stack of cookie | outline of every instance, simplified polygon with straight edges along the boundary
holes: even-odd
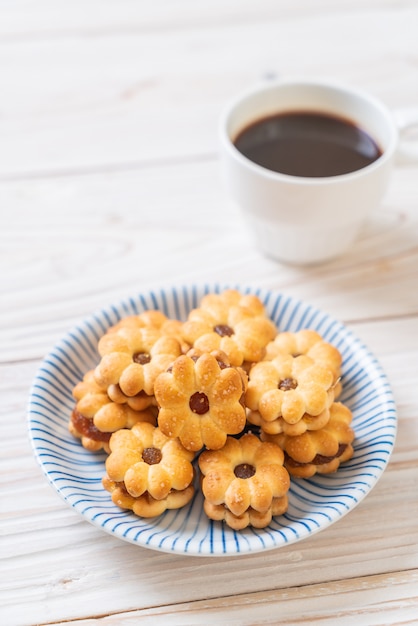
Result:
[[[159,410],[154,393],[155,380],[190,346],[185,344],[180,332],[181,323],[176,320],[171,320],[159,311],[147,311],[138,315],[126,317],[109,329],[99,342],[98,351],[101,358],[95,369],[88,372],[74,388],[73,393],[76,402],[69,424],[69,431],[80,440],[84,448],[94,451],[102,449],[109,454],[105,464],[107,472],[103,479],[103,485],[112,495],[113,502],[122,508],[131,509],[139,516],[148,517],[159,515],[167,509],[182,507],[190,501],[194,494],[193,480],[195,471],[192,464],[195,454],[184,448],[179,440],[165,436],[158,427],[157,423]]]
[[[98,351],[101,358],[96,368],[86,373],[83,379],[75,386],[73,393],[76,403],[68,426],[73,435],[80,438],[85,448],[94,451],[103,449],[108,453],[111,434],[123,428],[130,428],[137,422],[145,421],[156,424],[158,411],[155,400],[153,389],[156,377],[168,367],[176,357],[182,353],[182,340],[179,332],[180,322],[171,321],[159,311],[147,311],[139,315],[126,317],[109,329],[99,342]]]
[[[68,428],[91,451],[103,449],[108,454],[103,484],[116,504],[144,517],[159,515],[167,509],[183,507],[194,496],[194,472],[200,472],[205,511],[209,518],[219,520],[238,530],[247,526],[265,527],[274,515],[281,515],[288,507],[289,476],[308,477],[317,472],[331,472],[352,455],[351,412],[339,402],[341,357],[337,349],[325,342],[319,334],[309,330],[294,333],[280,332],[268,317],[259,298],[232,289],[218,294],[207,294],[184,322],[169,319],[159,311],[149,311],[125,318],[108,330],[98,344],[100,361],[74,388],[75,405]]]
[[[250,372],[246,400],[248,421],[260,427],[262,440],[277,443],[285,453],[285,466],[292,476],[308,478],[317,473],[330,473],[336,471],[341,463],[349,459],[353,454],[352,443],[355,435],[351,427],[352,414],[346,406],[337,401],[342,389],[341,380],[341,355],[335,347],[323,340],[320,334],[312,330],[306,329],[294,333],[282,332],[269,344],[263,361],[253,366]]]

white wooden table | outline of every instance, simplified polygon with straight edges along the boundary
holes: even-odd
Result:
[[[215,0],[205,3],[182,0],[72,0],[0,1],[0,315],[1,465],[0,520],[1,527],[0,623],[9,626],[35,624],[281,624],[418,624],[418,167],[397,166],[384,205],[347,255],[326,265],[298,270],[266,259],[256,251],[238,210],[226,193],[219,173],[217,123],[226,101],[255,82],[272,77],[312,76],[343,81],[368,90],[394,109],[418,105],[418,1],[320,0]],[[329,529],[299,543],[265,553],[239,557],[204,558],[167,554],[135,546],[101,532],[68,507],[47,483],[32,453],[27,432],[26,408],[31,382],[43,357],[72,326],[97,309],[140,290],[175,283],[215,282],[220,280],[275,289],[312,303],[345,323],[374,352],[388,376],[398,405],[398,439],[388,467],[375,488],[359,506]]]

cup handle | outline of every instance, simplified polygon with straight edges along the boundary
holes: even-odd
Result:
[[[399,141],[396,153],[396,162],[400,164],[411,164],[418,163],[418,109],[416,108],[407,108],[396,110],[394,113],[395,120],[399,133]],[[415,131],[413,136],[412,137],[413,131]]]

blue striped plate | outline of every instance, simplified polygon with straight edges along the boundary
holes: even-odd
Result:
[[[343,357],[343,395],[341,399],[354,413],[353,425],[356,433],[354,457],[331,476],[314,476],[308,480],[291,480],[288,513],[274,519],[268,527],[262,530],[252,529],[236,532],[220,523],[208,520],[202,510],[202,497],[198,489],[194,500],[184,509],[166,512],[157,518],[142,519],[113,505],[109,495],[101,486],[105,456],[88,452],[68,433],[67,424],[73,407],[72,388],[98,361],[97,342],[106,329],[122,317],[149,309],[160,309],[171,318],[184,319],[190,309],[196,307],[205,293],[222,291],[223,285],[177,287],[144,293],[104,309],[82,322],[63,338],[41,364],[31,390],[28,411],[29,432],[35,455],[49,481],[66,502],[90,522],[102,530],[128,542],[160,551],[198,556],[236,555],[260,552],[295,543],[326,528],[340,519],[362,501],[379,479],[388,463],[395,440],[397,424],[395,403],[388,381],[375,357],[344,325],[311,306],[276,292],[245,288],[242,292],[254,293],[262,299],[269,314],[281,330],[314,329],[339,349]]]

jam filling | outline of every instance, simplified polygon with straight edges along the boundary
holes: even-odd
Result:
[[[234,472],[235,476],[242,479],[246,479],[250,478],[254,475],[256,470],[255,469],[253,465],[245,463],[244,463],[237,465],[234,470]]]
[[[214,327],[213,331],[222,337],[227,336],[231,336],[234,334],[234,330],[228,325],[220,324]]]
[[[347,444],[339,444],[337,453],[333,456],[326,456],[318,454],[309,462],[305,463],[299,462],[295,460],[286,453],[285,452],[286,462],[293,467],[299,467],[309,465],[311,464],[316,465],[321,465],[326,464],[337,458],[341,456],[347,447]]]
[[[283,391],[288,391],[297,388],[298,384],[296,380],[292,378],[285,378],[281,380],[280,380],[278,384],[278,388]]]
[[[92,419],[88,418],[84,416],[75,409],[74,409],[72,413],[71,420],[76,430],[81,434],[95,441],[109,442],[112,433],[100,431],[94,424]]]
[[[143,461],[149,465],[158,464],[162,459],[162,455],[161,451],[157,448],[153,447],[148,447],[143,450],[142,457]]]
[[[196,392],[189,398],[189,406],[191,411],[199,415],[203,415],[209,411],[209,400],[205,393],[200,392]]]
[[[142,353],[135,353],[133,356],[133,360],[134,362],[139,364],[144,365],[150,362],[151,358],[150,354],[141,352]]]

